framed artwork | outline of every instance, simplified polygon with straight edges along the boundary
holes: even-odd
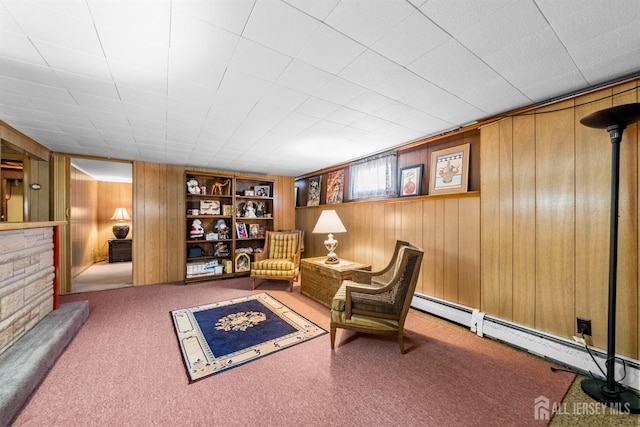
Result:
[[[423,164],[401,168],[399,172],[399,189],[398,193],[399,197],[417,196],[421,194],[421,187],[423,171]]]
[[[329,172],[327,180],[327,192],[326,203],[329,204],[342,203],[343,199],[344,170],[339,170],[337,171]]]
[[[248,254],[246,253],[239,253],[235,258],[235,268],[236,272],[250,271],[250,258]]]
[[[470,146],[468,143],[458,146],[436,151],[431,154],[431,159],[429,177],[429,194],[461,193],[467,191],[468,183],[468,174]]]
[[[247,228],[245,223],[237,222],[236,225],[237,238],[248,238],[248,233]]]
[[[307,202],[307,206],[319,206],[320,202],[321,186],[321,176],[317,176],[309,179],[308,198]]]
[[[255,186],[254,188],[254,192],[256,197],[270,197],[270,187],[268,186]]]
[[[250,224],[249,227],[249,234],[250,238],[254,239],[256,238],[260,238],[264,237],[260,232],[260,228],[259,224]]]

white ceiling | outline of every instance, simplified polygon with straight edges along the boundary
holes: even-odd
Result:
[[[0,119],[57,152],[201,167],[296,176],[449,130],[509,110],[638,73],[640,69],[640,0],[146,0],[0,0]]]

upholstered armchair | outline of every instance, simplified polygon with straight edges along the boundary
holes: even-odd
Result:
[[[254,253],[254,262],[251,263],[251,273],[253,290],[256,286],[256,279],[275,280],[283,280],[289,282],[289,291],[293,291],[293,283],[298,278],[300,266],[301,246],[301,231],[297,230],[290,231],[266,231],[265,244],[262,252]]]
[[[404,324],[415,290],[423,258],[423,250],[407,242],[397,240],[393,257],[387,267],[377,272],[361,271],[355,271],[354,280],[344,280],[332,301],[330,330],[331,348],[334,349],[337,328],[347,329],[365,333],[382,334],[396,334],[400,351],[404,355]]]

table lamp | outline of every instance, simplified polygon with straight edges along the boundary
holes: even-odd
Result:
[[[114,236],[118,239],[125,239],[130,231],[129,225],[123,221],[130,221],[131,219],[126,208],[120,207],[115,210],[113,215],[110,219],[114,221],[117,221],[115,225],[113,225],[112,229]]]
[[[328,252],[327,258],[325,261],[326,264],[335,264],[339,263],[335,250],[339,242],[333,238],[333,233],[342,233],[347,231],[340,219],[335,210],[323,210],[312,232],[313,234],[328,233],[328,239],[323,242]]]

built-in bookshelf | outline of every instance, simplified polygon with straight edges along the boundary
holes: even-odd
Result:
[[[273,230],[273,182],[246,177],[198,172],[186,172],[185,177],[186,241],[185,282],[229,278],[250,274],[250,264],[253,259],[253,254],[263,249],[266,230]]]

